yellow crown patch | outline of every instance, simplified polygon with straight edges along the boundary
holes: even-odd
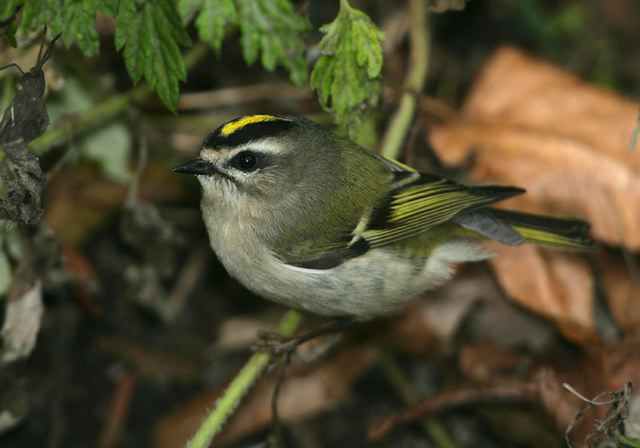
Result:
[[[261,122],[272,121],[291,121],[285,118],[269,115],[249,115],[228,123],[223,126],[220,131],[220,136],[226,137],[230,135],[248,125],[257,123]]]

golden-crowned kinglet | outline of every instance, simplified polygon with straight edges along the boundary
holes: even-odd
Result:
[[[442,284],[452,275],[451,263],[481,260],[489,255],[480,242],[485,239],[493,239],[512,246],[526,242],[566,249],[589,250],[595,246],[587,235],[588,223],[574,219],[561,219],[488,208],[490,204],[524,192],[521,188],[498,186],[467,186],[429,174],[421,173],[405,165],[366,150],[351,141],[328,132],[312,121],[291,116],[251,115],[226,122],[204,139],[198,159],[174,168],[176,172],[196,175],[202,186],[202,212],[212,247],[230,274],[255,293],[281,304],[323,315],[368,318],[393,312],[424,291]]]

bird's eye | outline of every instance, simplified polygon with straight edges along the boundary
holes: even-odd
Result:
[[[244,172],[250,172],[256,170],[258,167],[258,159],[257,155],[249,151],[243,151],[235,156],[230,162],[233,167],[238,169]]]

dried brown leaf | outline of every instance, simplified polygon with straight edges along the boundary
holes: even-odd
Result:
[[[631,265],[626,265],[620,258],[610,253],[605,253],[596,258],[596,262],[602,272],[600,280],[602,287],[605,292],[609,309],[615,321],[621,329],[630,331],[637,328],[640,321],[640,308],[637,303],[640,298],[640,272],[637,271],[637,266]]]
[[[62,170],[51,180],[45,193],[45,197],[47,205],[44,221],[53,231],[61,243],[65,246],[77,247],[109,218],[119,211],[125,201],[126,191],[122,186],[101,178],[93,168],[86,164],[79,164],[72,170]]]
[[[640,249],[640,169],[640,159],[626,152],[636,121],[638,104],[607,91],[587,84],[570,74],[511,48],[500,50],[488,61],[464,107],[464,119],[434,128],[430,138],[437,153],[447,165],[461,164],[473,154],[472,178],[478,181],[494,181],[526,187],[528,191],[525,199],[518,198],[510,203],[522,206],[535,204],[534,211],[584,217],[592,223],[595,238],[610,244],[626,246],[635,250]]]
[[[462,118],[436,127],[431,132],[430,139],[435,151],[446,165],[459,166],[471,163],[470,176],[477,183],[492,182],[526,187],[527,194],[504,202],[505,207],[549,215],[582,217],[591,222],[593,236],[609,245],[622,245],[632,250],[640,250],[640,159],[627,151],[637,116],[638,104],[583,82],[571,74],[510,48],[503,48],[490,58],[474,86],[465,105]],[[553,321],[566,336],[583,343],[590,341],[596,335],[592,307],[593,282],[586,262],[580,257],[556,251],[551,252],[529,247],[495,249],[500,255],[491,261],[501,285],[516,302]],[[614,293],[616,305],[629,305],[628,295],[632,293],[630,276],[608,270],[604,276]],[[616,307],[613,314],[626,328],[638,324],[640,316]],[[627,299],[619,298],[627,293]]]
[[[495,247],[494,251],[498,255],[490,260],[497,277],[507,296],[519,304],[552,321],[565,336],[575,341],[583,343],[591,342],[597,337],[593,314],[593,279],[587,262],[580,256],[525,245],[518,247]]]

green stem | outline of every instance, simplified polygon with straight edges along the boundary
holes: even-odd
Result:
[[[53,127],[29,144],[30,149],[37,154],[42,154],[52,148],[67,142],[75,136],[96,128],[101,124],[114,118],[128,108],[130,104],[141,101],[148,97],[152,92],[147,85],[140,85],[127,92],[113,96],[106,101],[84,112],[78,114],[70,118],[61,120]],[[208,50],[204,44],[198,44],[184,56],[185,64],[188,70],[191,69],[201,61]]]
[[[624,435],[620,434],[619,434],[617,438],[619,442],[623,443],[628,446],[634,448],[640,448],[640,440],[632,438],[630,438]]]
[[[417,96],[421,94],[425,83],[428,68],[429,46],[429,33],[425,0],[409,0],[410,38],[409,70],[405,79],[404,87],[405,91],[402,96],[398,108],[394,114],[383,138],[380,151],[384,156],[394,159],[399,157],[401,148],[408,134],[417,106]]]
[[[217,402],[214,408],[206,417],[193,437],[187,444],[187,448],[208,448],[214,437],[219,433],[226,421],[230,418],[242,399],[267,367],[272,357],[270,353],[256,353],[249,360],[232,381]],[[277,329],[278,334],[284,337],[292,336],[299,326],[302,320],[302,316],[298,311],[290,310],[282,318]]]

